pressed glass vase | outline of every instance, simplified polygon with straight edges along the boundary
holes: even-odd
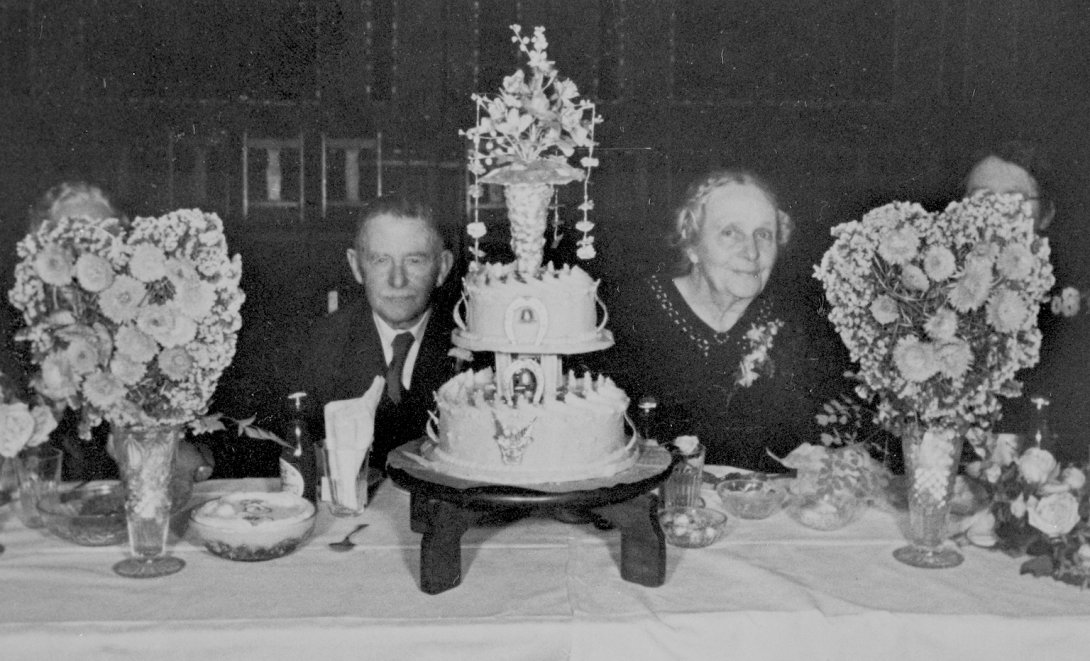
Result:
[[[160,426],[140,427],[119,425],[112,428],[114,449],[123,481],[127,490],[125,509],[129,535],[130,557],[116,564],[113,569],[122,576],[140,578],[164,576],[180,571],[185,565],[183,560],[166,554],[166,545],[169,529],[172,496],[170,487],[176,449],[183,432],[182,426]]]
[[[947,521],[958,463],[962,447],[962,437],[951,430],[925,430],[918,428],[901,436],[908,487],[909,523],[907,532],[910,544],[894,551],[894,557],[905,564],[923,568],[946,568],[960,565],[964,558],[947,538]]]

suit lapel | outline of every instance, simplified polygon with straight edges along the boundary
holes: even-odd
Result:
[[[375,376],[385,375],[386,366],[380,339],[369,307],[361,306],[362,313],[354,316],[351,321],[346,365],[343,371],[349,391],[362,394],[369,388]]]

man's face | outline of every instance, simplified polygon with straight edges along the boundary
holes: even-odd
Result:
[[[369,304],[374,312],[394,329],[409,329],[426,312],[433,291],[444,282],[450,271],[453,261],[452,252],[443,249],[440,241],[424,220],[384,214],[368,220],[356,241],[356,246],[347,251],[348,262],[357,281],[364,286]]]

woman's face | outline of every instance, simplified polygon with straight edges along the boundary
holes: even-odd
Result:
[[[703,216],[695,241],[687,250],[688,257],[712,282],[716,289],[742,299],[752,299],[762,292],[767,283],[778,254],[777,229],[777,211],[763,191],[753,185],[743,184],[729,184],[712,192],[703,206]]]
[[[1043,209],[1039,197],[1039,188],[1035,179],[1024,168],[993,155],[985,157],[972,168],[966,180],[965,195],[968,196],[980,191],[989,191],[996,194],[1017,194],[1022,196],[1028,213],[1035,219],[1035,228],[1039,231],[1045,230],[1051,220],[1052,211]]]

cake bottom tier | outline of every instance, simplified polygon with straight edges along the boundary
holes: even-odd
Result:
[[[623,413],[588,408],[537,406],[500,410],[476,407],[458,407],[440,404],[439,431],[424,444],[421,454],[438,471],[456,477],[498,484],[519,485],[562,482],[608,477],[629,469],[636,463],[639,455],[636,438],[625,435]]]

